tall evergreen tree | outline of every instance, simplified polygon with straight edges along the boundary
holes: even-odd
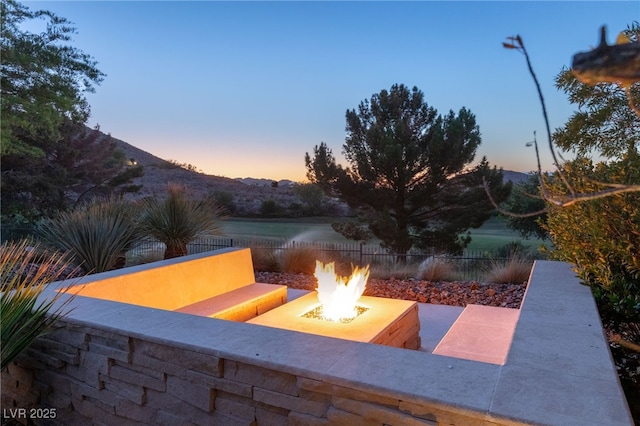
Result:
[[[493,209],[482,188],[482,176],[486,178],[497,197],[501,200],[508,195],[509,187],[502,185],[502,173],[495,168],[491,169],[484,158],[475,168],[470,165],[481,142],[480,133],[473,114],[463,107],[456,115],[452,110],[443,117],[425,102],[423,93],[417,88],[409,89],[405,86],[397,84],[360,103],[357,110],[353,109],[346,112],[346,140],[342,151],[350,165],[347,169],[337,164],[331,151],[324,142],[315,147],[313,158],[308,152],[305,156],[308,178],[329,193],[339,197],[352,207],[358,208],[372,233],[382,241],[383,246],[396,253],[402,260],[411,247],[450,252],[460,252],[471,239],[459,235],[471,227],[478,227],[487,219]]]
[[[33,220],[75,203],[83,195],[94,195],[97,188],[102,192],[128,182],[130,178],[141,174],[141,168],[127,168],[127,159],[117,150],[114,142],[97,131],[89,131],[84,125],[91,111],[84,94],[92,91],[104,79],[104,74],[97,69],[95,59],[69,44],[75,30],[67,20],[47,11],[34,11],[13,0],[2,0],[1,29],[0,97],[1,127],[2,217],[5,224],[13,215]],[[45,20],[45,30],[39,33],[26,31],[24,23]]]

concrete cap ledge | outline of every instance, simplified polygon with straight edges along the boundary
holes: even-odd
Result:
[[[112,333],[169,345],[296,375],[333,386],[366,392],[412,404],[403,410],[423,418],[418,407],[439,407],[438,410],[473,419],[479,424],[610,425],[634,425],[610,353],[595,304],[588,288],[581,284],[567,263],[537,260],[532,272],[506,363],[502,366],[409,350],[349,341],[254,325],[220,320],[78,296],[68,305],[73,309],[63,321],[70,325],[102,329]]]
[[[589,288],[581,283],[568,263],[547,261],[536,261],[531,275],[529,285],[522,304],[520,316],[506,364],[501,368],[490,410],[494,414],[501,417],[538,424],[585,425],[634,425],[632,420],[603,329],[599,314]]]

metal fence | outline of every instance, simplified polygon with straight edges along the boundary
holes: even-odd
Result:
[[[328,258],[338,259],[360,265],[370,264],[377,265],[391,265],[397,263],[399,255],[391,252],[377,245],[370,245],[358,243],[331,243],[300,241],[252,240],[229,238],[205,238],[194,241],[187,246],[190,254],[230,247],[242,247],[254,249],[264,249],[276,251],[291,250],[303,247],[311,248],[320,253],[326,254]],[[498,257],[488,252],[466,252],[461,256],[442,255],[432,254],[413,249],[405,255],[407,263],[418,264],[430,258],[445,261],[453,266],[460,280],[480,280],[489,269],[496,266],[505,264],[509,259]],[[127,256],[130,261],[136,263],[142,263],[163,258],[165,245],[157,241],[146,240],[137,245],[129,251]]]
[[[265,240],[253,240],[230,238],[210,238],[197,239],[188,245],[188,250],[190,254],[230,247],[246,247],[254,249],[283,250],[291,250],[301,247],[309,247],[319,252],[325,253],[330,258],[334,258],[360,265],[370,264],[377,265],[388,265],[391,269],[397,262],[399,254],[391,253],[378,245],[358,243],[330,243],[303,241]],[[498,256],[494,253],[465,251],[464,255],[460,256],[442,255],[427,253],[423,251],[412,249],[406,255],[406,263],[417,264],[430,258],[445,261],[451,264],[460,280],[481,280],[486,272],[493,267],[505,264],[509,259]],[[128,263],[132,264],[145,263],[163,258],[165,245],[157,241],[145,240],[133,247],[127,254]],[[21,238],[29,235],[29,229],[13,228],[5,228],[0,230],[0,237],[2,241]]]

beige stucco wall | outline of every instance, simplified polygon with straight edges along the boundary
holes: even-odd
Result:
[[[92,275],[76,283],[71,292],[84,296],[161,309],[174,310],[208,298],[213,297],[252,283],[255,279],[250,248],[217,250],[215,257],[209,252],[160,261],[121,270]]]

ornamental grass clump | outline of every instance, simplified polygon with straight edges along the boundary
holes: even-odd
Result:
[[[266,272],[280,272],[280,267],[278,257],[275,252],[275,249],[266,247],[251,246],[251,253],[253,265],[255,271]]]
[[[319,250],[311,246],[300,245],[294,247],[282,249],[277,252],[277,257],[281,273],[282,272],[298,274],[300,273],[310,275],[314,273],[316,264],[316,260],[324,260]]]
[[[418,266],[418,278],[422,280],[434,282],[455,281],[457,274],[453,264],[445,259],[434,257],[429,257]]]
[[[371,270],[370,277],[376,279],[388,280],[391,279],[406,279],[415,277],[417,266],[412,263],[397,261],[395,257],[389,257],[387,260],[377,261],[371,265]]]
[[[20,242],[9,242],[0,246],[0,303],[1,369],[3,370],[38,337],[47,332],[60,317],[66,314],[65,310],[68,303],[72,300],[73,296],[68,297],[64,302],[58,303],[60,298],[66,296],[64,290],[56,293],[46,300],[41,299],[42,293],[50,283],[66,277],[70,274],[70,262],[66,256],[56,252],[52,253],[42,249],[37,244],[32,246],[27,239]]]
[[[527,281],[529,278],[533,264],[533,261],[529,258],[516,255],[508,259],[506,263],[502,264],[495,262],[494,261],[487,274],[486,279],[487,282],[501,284],[519,284]]]
[[[125,266],[125,256],[127,251],[140,240],[141,236],[135,223],[135,206],[131,203],[114,198],[103,200],[95,200],[83,206],[67,212],[62,212],[56,217],[46,221],[39,227],[38,232],[40,236],[46,243],[62,252],[69,253],[71,260],[82,268],[85,273],[99,273]]]

